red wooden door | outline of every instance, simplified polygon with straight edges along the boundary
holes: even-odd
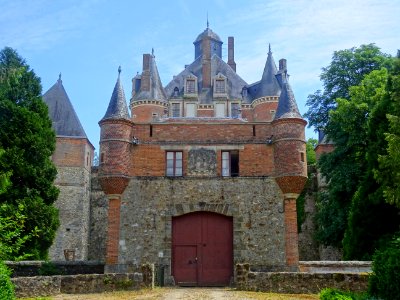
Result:
[[[178,285],[190,285],[207,286],[228,285],[233,272],[233,236],[232,217],[228,217],[214,213],[204,212],[196,212],[173,218],[172,223],[172,270],[175,280]]]

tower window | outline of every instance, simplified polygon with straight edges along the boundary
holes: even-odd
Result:
[[[239,152],[237,151],[222,151],[222,165],[221,172],[222,176],[227,177],[237,177],[239,174]]]
[[[196,92],[195,85],[195,80],[193,79],[187,79],[186,82],[186,93],[189,94],[194,94]]]
[[[183,174],[183,166],[182,159],[183,155],[181,151],[167,151],[166,154],[166,176],[173,176],[171,177],[178,176],[182,176]]]

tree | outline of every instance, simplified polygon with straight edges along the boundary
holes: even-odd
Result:
[[[387,142],[387,151],[379,157],[379,166],[373,171],[375,171],[374,175],[377,180],[383,187],[383,192],[386,202],[400,208],[400,172],[399,174],[400,166],[400,51],[399,49],[394,65],[392,76],[389,77],[388,84],[389,97],[393,103],[393,109],[392,113],[388,113],[387,117],[389,121],[389,127],[385,134],[385,138]]]
[[[315,147],[316,147],[318,143],[317,139],[313,138],[309,138],[306,143],[307,162],[308,165],[314,165],[316,162],[316,158]]]
[[[326,127],[326,133],[335,144],[335,150],[329,154],[323,155],[318,163],[322,173],[329,182],[327,193],[320,195],[318,206],[317,220],[318,226],[317,236],[322,243],[339,247],[343,244],[344,248],[344,259],[363,259],[370,258],[375,248],[385,234],[393,234],[397,223],[397,212],[384,203],[380,187],[374,179],[373,172],[377,165],[378,156],[386,149],[386,143],[384,139],[384,133],[387,128],[387,123],[385,115],[393,106],[389,100],[387,91],[388,69],[383,69],[372,72],[364,77],[363,81],[357,86],[351,87],[349,91],[349,99],[337,99],[337,108],[330,113],[330,120]]]
[[[335,51],[332,58],[332,61],[328,67],[322,68],[322,72],[320,76],[324,89],[323,91],[319,90],[309,96],[306,104],[309,108],[305,115],[309,122],[309,127],[313,126],[317,129],[324,129],[328,123],[329,119],[329,112],[336,107],[336,99],[339,98],[349,99],[349,87],[358,85],[366,74],[368,74],[372,71],[381,69],[381,67],[390,67],[390,59],[389,55],[382,53],[378,47],[373,44],[367,45],[362,45],[358,48],[354,47],[350,49]]]
[[[20,237],[31,236],[21,246],[16,256],[29,256],[34,259],[43,259],[47,257],[47,250],[51,245],[57,228],[59,224],[57,210],[53,205],[58,195],[58,190],[53,183],[56,176],[56,170],[50,158],[55,148],[55,134],[51,126],[47,108],[41,97],[41,87],[40,80],[21,57],[13,49],[6,47],[0,53],[0,145],[5,151],[0,161],[0,174],[9,174],[10,187],[0,196],[0,204],[6,206],[1,212],[1,218],[9,218],[13,211],[20,212],[24,220],[24,225]]]

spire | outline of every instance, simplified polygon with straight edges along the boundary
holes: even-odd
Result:
[[[85,132],[76,113],[70,100],[63,86],[60,73],[57,81],[43,96],[43,101],[48,105],[49,116],[52,121],[52,126],[58,136],[79,137],[87,137]]]
[[[301,119],[302,117],[298,109],[296,101],[292,90],[289,84],[287,79],[286,74],[283,74],[282,81],[283,81],[282,85],[282,89],[278,104],[277,110],[275,116],[275,120],[279,119],[292,118],[299,118]]]
[[[107,111],[103,119],[130,119],[129,115],[123,88],[120,81],[121,66],[119,66],[118,71],[118,78],[113,91],[109,104]]]
[[[271,45],[269,43],[269,49],[267,59],[262,77],[261,82],[260,80],[258,91],[256,97],[257,98],[263,97],[266,96],[279,96],[280,92],[280,87],[278,82],[275,76],[277,73],[277,69],[273,58],[271,49]]]

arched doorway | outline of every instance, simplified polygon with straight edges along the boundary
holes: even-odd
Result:
[[[228,217],[220,214],[209,212],[195,212],[172,218],[172,274],[177,285],[194,286],[221,286],[228,285],[233,274],[233,226],[232,217]]]

